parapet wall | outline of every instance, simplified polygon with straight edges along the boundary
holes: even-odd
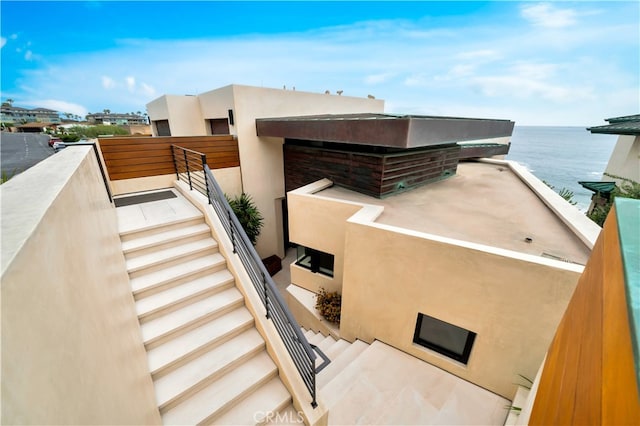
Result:
[[[67,148],[0,186],[2,217],[2,371],[2,424],[161,424],[120,243],[115,209],[109,201],[93,150],[85,145]]]

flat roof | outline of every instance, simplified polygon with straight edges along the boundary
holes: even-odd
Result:
[[[538,197],[521,179],[506,166],[486,163],[463,162],[458,165],[457,174],[449,179],[429,184],[407,192],[391,196],[382,200],[351,191],[334,185],[315,194],[321,196],[382,206],[384,210],[375,222],[412,230],[560,260],[585,265],[590,255],[590,250]]]
[[[335,114],[263,118],[256,119],[257,136],[280,137],[290,139],[401,148],[405,149],[420,147],[450,144],[459,142],[506,137],[510,137],[515,123],[509,120],[468,118],[368,113],[359,114]]]

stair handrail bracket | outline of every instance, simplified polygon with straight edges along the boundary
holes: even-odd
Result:
[[[328,364],[329,360],[318,348],[312,348],[292,314],[241,225],[206,162],[206,155],[199,153],[172,144],[172,152],[176,166],[176,172],[178,179],[188,184],[190,189],[194,189],[206,196],[224,230],[231,242],[234,253],[240,261],[252,283],[256,293],[264,308],[266,318],[271,321],[299,374],[312,399],[311,406],[315,409],[317,405],[316,374]],[[193,177],[194,170],[203,171],[204,182],[202,182]],[[323,364],[316,367],[317,352],[323,360]],[[200,163],[191,165],[191,161]],[[188,164],[180,165],[181,161]],[[185,150],[190,152],[185,155]],[[189,179],[188,174],[192,175]]]

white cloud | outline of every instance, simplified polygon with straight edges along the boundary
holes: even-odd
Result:
[[[7,42],[7,38],[3,37],[0,37],[0,48],[4,47]]]
[[[521,8],[521,16],[536,26],[551,28],[561,28],[571,26],[575,24],[577,15],[576,11],[572,9],[560,9],[548,3],[542,3],[534,5],[528,5]]]
[[[30,61],[33,59],[33,52],[31,50],[27,50],[25,53],[24,58],[25,60]]]
[[[461,26],[454,31],[438,29],[423,32],[419,22],[361,23],[351,26],[319,29],[303,33],[270,34],[195,40],[119,40],[117,49],[52,58],[47,69],[23,71],[21,82],[32,94],[45,93],[53,99],[65,99],[97,111],[107,108],[113,111],[143,110],[145,104],[161,94],[196,94],[233,83],[278,88],[295,86],[297,90],[321,93],[343,89],[345,95],[366,97],[375,84],[375,98],[386,100],[387,112],[479,116],[510,118],[526,117],[530,124],[589,124],[568,121],[581,117],[605,117],[622,108],[612,97],[606,104],[599,101],[607,93],[620,93],[638,86],[637,67],[624,62],[637,50],[638,23],[588,25],[574,19],[571,31],[545,32],[527,25],[501,26],[492,21]],[[545,112],[553,102],[562,106],[562,114]],[[633,107],[626,98],[618,98],[621,105]],[[550,6],[544,12],[550,14],[560,9]],[[601,61],[603,52],[607,54],[608,61]],[[614,56],[610,51],[612,45],[617,49]]]
[[[102,76],[101,81],[102,79],[102,87],[106,89],[113,89],[116,85],[115,80],[108,76]]]
[[[135,78],[131,76],[127,76],[125,79],[127,87],[129,91],[130,92],[134,92],[136,87],[136,85]]]

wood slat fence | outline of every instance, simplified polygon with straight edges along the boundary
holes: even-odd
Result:
[[[118,180],[170,174],[175,173],[171,149],[172,144],[177,145],[206,154],[208,166],[212,169],[235,167],[240,165],[238,146],[237,140],[231,135],[219,135],[217,136],[168,137],[119,137],[99,138],[99,144],[108,173],[111,180]]]

